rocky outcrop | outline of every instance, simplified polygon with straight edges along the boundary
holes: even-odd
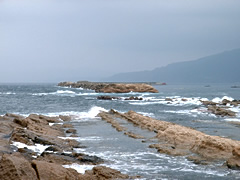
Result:
[[[227,164],[228,167],[232,169],[239,170],[240,170],[240,145],[239,147],[235,147],[232,152],[232,156],[228,159]]]
[[[102,100],[110,100],[119,99],[121,98],[110,96],[98,96],[97,99]]]
[[[7,114],[4,116],[0,116],[0,180],[13,180],[17,179],[22,180],[34,179],[39,180],[52,180],[59,179],[80,180],[91,179],[95,180],[100,179],[114,179],[112,178],[121,179],[127,178],[130,176],[122,174],[118,171],[102,166],[98,168],[98,167],[84,174],[79,174],[76,170],[68,168],[69,169],[64,168],[63,165],[73,164],[71,163],[97,165],[104,162],[104,160],[96,156],[90,156],[86,154],[74,152],[74,148],[81,148],[80,144],[77,140],[62,138],[57,138],[65,136],[63,127],[59,123],[64,123],[63,119],[67,121],[67,120],[71,119],[65,116],[57,117],[49,117],[41,115],[32,114],[27,117],[20,116],[13,114]],[[76,130],[72,128],[69,125],[63,126],[71,128],[65,131],[68,133],[76,133]],[[16,143],[23,145],[25,147],[17,147]],[[38,149],[36,145],[41,146],[42,150]]]
[[[131,96],[127,98],[123,98],[110,96],[98,96],[97,99],[102,100],[131,100],[129,101],[134,100],[143,100],[143,98],[141,97],[137,97]]]
[[[165,153],[171,155],[182,155],[192,157],[188,159],[195,159],[195,162],[205,161],[216,161],[220,160],[225,161],[229,160],[228,166],[230,166],[231,159],[235,159],[232,157],[239,157],[236,148],[240,147],[240,141],[233,140],[216,136],[211,136],[191,128],[164,121],[157,120],[149,117],[144,116],[133,111],[130,111],[126,113],[120,113],[116,111],[112,110],[109,112],[101,112],[99,115],[100,117],[104,117],[105,119],[110,118],[114,119],[115,117],[127,120],[129,122],[133,123],[134,125],[144,129],[147,129],[156,133],[156,137],[159,141],[159,143],[150,145],[151,148],[155,148],[161,153]]]
[[[150,85],[146,84],[109,84],[103,87],[103,88],[99,90],[99,92],[110,93],[121,93],[138,92],[145,92],[158,93],[158,91]]]
[[[91,170],[86,171],[86,173],[84,174],[91,176],[91,177],[95,177],[97,179],[132,179],[131,177],[125,174],[122,174],[120,171],[114,170],[113,169],[102,166],[97,166],[99,167],[95,167]],[[133,177],[136,178],[140,178],[138,177]]]
[[[225,117],[223,116],[234,117],[236,116],[236,112],[233,111],[228,108],[231,107],[236,107],[240,105],[240,100],[235,100],[231,101],[226,99],[223,99],[222,101],[218,103],[210,101],[201,101],[203,105],[205,105],[207,108],[208,112],[215,114],[215,115]]]
[[[216,115],[224,117],[224,116],[235,117],[236,115],[236,113],[232,111],[225,108],[214,105],[210,105],[209,107],[208,105],[208,111]]]
[[[25,180],[38,180],[38,179],[36,171],[32,167],[30,161],[25,158],[19,153],[16,153],[12,154],[4,154],[1,159],[0,162],[0,179],[3,180],[14,180],[18,179]]]
[[[122,83],[105,83],[93,82],[83,81],[79,81],[75,83],[73,82],[60,82],[58,85],[58,86],[76,88],[81,88],[93,90],[97,92],[110,93],[120,93],[139,92],[145,92],[158,93],[158,89],[157,91],[155,88],[148,84],[140,83],[142,84],[134,83],[130,84]]]

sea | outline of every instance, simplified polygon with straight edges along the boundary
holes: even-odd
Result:
[[[148,147],[151,142],[144,142],[140,139],[133,139],[116,130],[96,115],[101,111],[107,111],[113,109],[122,113],[132,110],[144,115],[157,119],[175,123],[185,126],[194,128],[207,134],[230,138],[236,140],[240,140],[240,107],[234,107],[228,106],[231,110],[236,112],[237,116],[233,118],[225,117],[220,117],[208,112],[206,108],[201,102],[201,100],[210,100],[215,102],[219,102],[224,99],[235,100],[240,100],[240,88],[231,88],[231,84],[218,84],[206,85],[202,84],[188,85],[176,85],[154,86],[160,93],[133,93],[135,92],[117,94],[111,93],[105,94],[79,88],[73,88],[59,87],[55,84],[0,84],[0,116],[9,113],[14,113],[26,116],[30,114],[42,114],[50,116],[69,115],[72,117],[71,122],[77,131],[77,137],[67,137],[78,140],[84,148],[75,149],[76,152],[99,156],[105,160],[104,165],[118,170],[129,175],[134,176],[139,175],[143,179],[240,179],[240,171],[230,170],[223,165],[223,162],[217,162],[207,165],[195,164],[187,159],[183,156],[171,156],[159,153],[154,149]],[[136,132],[150,138],[154,135],[152,133],[133,126],[125,121],[124,125],[133,132]],[[73,168],[82,174],[86,170],[91,169],[94,165],[83,165],[73,164],[64,167],[69,168]],[[97,97],[103,95],[113,96],[122,98],[115,100],[98,100]],[[144,98],[142,101],[136,100],[125,100],[123,99],[131,96]],[[172,101],[167,101],[166,97],[172,99]]]

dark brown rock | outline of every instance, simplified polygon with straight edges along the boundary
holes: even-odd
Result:
[[[108,100],[119,99],[121,99],[117,97],[105,96],[98,96],[97,99],[102,100]]]
[[[74,133],[75,134],[77,132],[76,129],[68,129],[67,128],[66,133]]]

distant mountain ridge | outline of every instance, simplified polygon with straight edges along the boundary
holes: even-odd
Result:
[[[149,71],[144,71],[124,73],[117,74],[112,76],[107,79],[109,81],[118,81],[137,82],[137,81],[141,82],[148,81],[156,82],[179,83],[233,83],[240,82],[240,49],[234,49],[236,50],[227,51],[217,54],[212,55],[195,60],[175,63]]]

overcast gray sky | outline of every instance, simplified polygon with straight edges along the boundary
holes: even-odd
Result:
[[[116,73],[144,70],[149,70],[175,62],[192,60],[216,53],[240,47],[240,0],[234,0],[112,0],[9,0],[0,0],[0,60],[1,64],[0,77],[0,82],[56,82],[66,80],[98,80],[106,76],[110,76]]]

